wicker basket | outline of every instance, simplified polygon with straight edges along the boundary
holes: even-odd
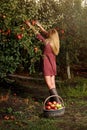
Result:
[[[43,106],[44,104],[43,109],[43,113],[45,117],[55,117],[62,116],[64,114],[65,110],[65,108],[63,100],[60,96],[56,95],[54,95],[47,97],[45,100]],[[63,107],[56,110],[55,109],[47,110],[45,107],[47,103],[50,99],[50,98],[54,98],[52,97],[58,97],[60,102],[62,106]]]

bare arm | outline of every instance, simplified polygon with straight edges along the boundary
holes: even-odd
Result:
[[[39,34],[39,32],[35,29],[33,25],[30,25],[32,24],[28,21],[25,21],[25,23],[28,27],[32,29],[35,34]]]
[[[48,33],[37,20],[36,23],[36,24],[41,30],[43,32],[46,34]]]
[[[31,28],[36,35],[37,39],[38,39],[44,43],[46,43],[45,39],[44,38],[35,28],[36,27],[33,27],[29,21],[25,21],[25,24],[30,28]]]

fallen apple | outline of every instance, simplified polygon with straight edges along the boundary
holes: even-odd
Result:
[[[9,116],[5,115],[4,118],[5,120],[9,120]]]

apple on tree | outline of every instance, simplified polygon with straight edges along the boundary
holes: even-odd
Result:
[[[18,40],[22,39],[23,35],[24,34],[18,34],[16,35],[17,39],[20,39]]]
[[[38,48],[36,46],[34,49],[35,53],[39,52],[38,51]]]
[[[6,17],[6,15],[3,15],[2,18],[5,19]]]
[[[64,30],[61,30],[61,33],[64,34]]]
[[[5,33],[6,35],[10,35],[11,31],[9,28]]]

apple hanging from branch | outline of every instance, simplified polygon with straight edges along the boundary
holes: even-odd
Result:
[[[20,40],[23,38],[23,34],[17,34],[16,37],[19,41]]]

